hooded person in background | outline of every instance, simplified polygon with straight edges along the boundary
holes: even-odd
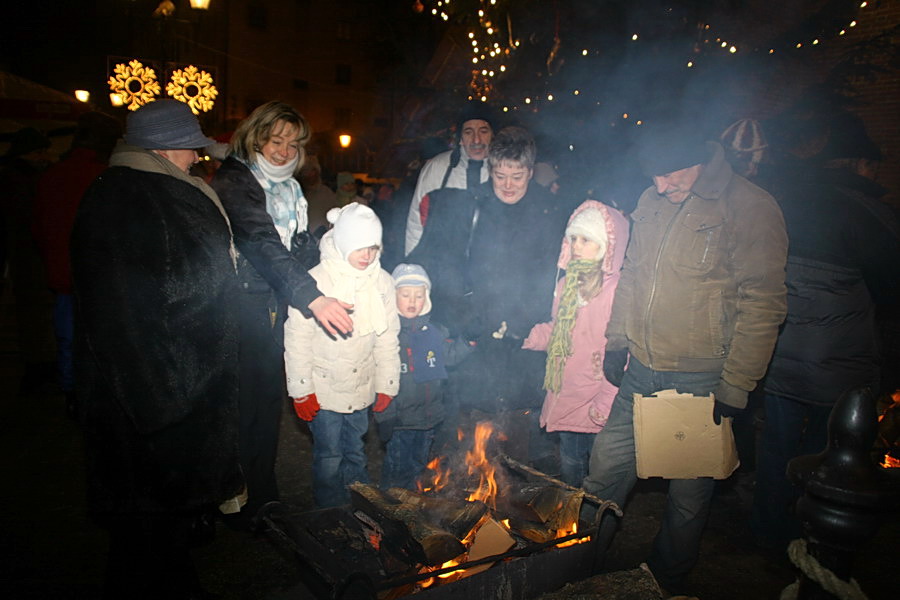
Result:
[[[75,367],[85,440],[89,511],[109,531],[110,541],[104,599],[205,597],[190,554],[193,527],[207,510],[237,510],[244,485],[238,456],[237,399],[238,321],[236,254],[227,216],[217,195],[202,179],[188,175],[199,156],[195,150],[213,142],[202,134],[198,120],[187,105],[173,100],[157,100],[128,115],[125,136],[113,152],[108,169],[91,186],[80,205],[72,235],[72,270],[76,312]]]
[[[46,349],[53,347],[52,332],[48,322],[44,328],[35,325],[44,321],[44,306],[50,305],[40,257],[31,234],[33,207],[39,179],[52,160],[48,152],[51,145],[50,139],[32,126],[16,131],[11,138],[11,145],[0,160],[0,292],[8,275],[15,304],[18,344],[25,366],[20,388],[25,390],[43,383],[52,377]]]
[[[65,157],[45,171],[38,183],[31,228],[33,237],[40,251],[46,269],[48,285],[55,295],[53,323],[57,346],[57,368],[60,388],[66,397],[66,411],[71,418],[77,414],[72,358],[73,327],[74,321],[70,256],[70,237],[77,209],[89,185],[106,169],[109,156],[121,133],[121,127],[115,119],[99,112],[88,112],[79,118],[70,150]]]
[[[882,364],[876,321],[876,308],[897,310],[900,297],[900,225],[882,198],[887,191],[875,181],[882,153],[869,137],[862,122],[850,113],[829,118],[829,138],[817,159],[821,165],[783,175],[774,191],[782,209],[790,239],[786,272],[787,312],[764,383],[765,423],[761,438],[751,524],[760,546],[782,552],[788,543],[801,535],[800,521],[791,510],[801,491],[788,480],[785,469],[793,457],[822,452],[827,444],[827,424],[834,403],[847,391],[866,386],[878,394],[881,368],[897,373],[899,364]],[[893,387],[881,391],[893,393]]]
[[[320,163],[316,156],[307,156],[306,160],[300,170],[299,176],[303,191],[308,203],[308,230],[319,239],[327,228],[328,224],[326,216],[330,209],[339,205],[334,191],[323,183]]]
[[[358,190],[356,181],[351,172],[339,172],[336,177],[336,201],[338,207],[343,207],[353,202],[357,202],[361,204],[366,204],[365,200],[358,195]]]
[[[781,212],[771,196],[732,171],[719,142],[706,142],[696,133],[696,125],[685,123],[660,124],[646,130],[637,150],[642,169],[654,184],[643,192],[631,217],[634,224],[607,331],[603,370],[607,380],[620,387],[605,427],[596,436],[584,490],[623,506],[636,481],[633,417],[634,394],[650,395],[665,389],[702,396],[715,395],[714,421],[735,415],[745,407],[748,394],[765,372],[786,307],[784,279],[787,239]],[[715,481],[708,478],[669,481],[666,512],[647,563],[657,580],[668,591],[678,590],[696,561]],[[600,527],[615,527],[612,512],[605,513]]]
[[[420,172],[416,187],[409,208],[406,225],[405,254],[409,255],[418,244],[423,232],[428,213],[428,203],[426,196],[436,190],[448,188],[472,190],[488,179],[490,174],[487,158],[488,148],[493,136],[496,119],[491,108],[484,103],[472,101],[467,103],[458,120],[457,131],[459,143],[456,148],[440,153],[427,161]]]

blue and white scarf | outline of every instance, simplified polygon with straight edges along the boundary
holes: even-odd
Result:
[[[308,228],[307,203],[299,183],[293,176],[299,159],[299,155],[292,161],[282,166],[276,166],[271,163],[261,154],[257,153],[255,163],[247,165],[266,195],[266,210],[273,220],[275,227],[284,246],[290,250],[292,236],[298,231],[304,231]]]

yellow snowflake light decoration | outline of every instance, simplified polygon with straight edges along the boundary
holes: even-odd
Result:
[[[166,86],[167,94],[175,99],[187,103],[195,115],[199,115],[200,111],[207,112],[213,108],[215,98],[219,94],[213,83],[213,77],[208,73],[198,69],[193,65],[189,65],[184,70],[178,69],[173,72],[169,82]]]
[[[122,63],[116,65],[114,69],[115,75],[110,77],[108,81],[111,92],[119,95],[129,110],[134,111],[146,104],[153,101],[161,89],[156,77],[154,69],[147,67],[134,58],[126,65]]]

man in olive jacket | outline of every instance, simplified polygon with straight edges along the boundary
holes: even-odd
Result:
[[[731,171],[718,142],[705,142],[687,127],[667,126],[648,131],[639,144],[638,155],[643,170],[655,183],[643,193],[632,216],[633,230],[607,331],[608,344],[602,368],[608,380],[620,387],[607,424],[595,439],[585,490],[623,505],[636,480],[633,428],[633,394],[649,395],[667,388],[697,395],[715,394],[714,419],[733,416],[746,406],[747,396],[765,372],[786,308],[784,283],[787,241],[781,210],[769,194]],[[670,593],[679,586],[695,562],[715,483],[711,478],[670,481],[666,514],[647,563],[658,580]]]

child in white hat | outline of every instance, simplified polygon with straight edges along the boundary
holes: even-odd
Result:
[[[580,487],[586,474],[594,437],[604,426],[618,388],[604,378],[601,363],[606,343],[606,331],[628,239],[628,221],[619,211],[590,199],[578,207],[570,218],[562,244],[558,267],[567,271],[557,285],[552,311],[552,321],[535,325],[522,345],[524,349],[548,352],[544,388],[547,392],[541,412],[540,423],[548,432],[559,431],[561,479],[571,485]]]
[[[415,264],[399,264],[392,273],[396,294],[397,309],[400,317],[399,354],[401,363],[400,392],[384,411],[375,414],[381,439],[387,443],[382,472],[381,487],[385,489],[392,487],[416,489],[416,481],[429,462],[436,427],[444,420],[447,396],[448,369],[454,367],[472,350],[463,340],[450,341],[447,328],[430,320],[431,302],[430,296],[431,282],[424,268]]]
[[[285,360],[288,394],[292,398],[297,417],[308,422],[313,436],[313,477],[315,502],[318,507],[338,506],[350,502],[346,485],[356,481],[369,483],[363,436],[368,428],[369,406],[376,412],[384,411],[398,391],[400,370],[398,339],[399,323],[392,277],[380,265],[382,226],[375,213],[367,206],[352,203],[344,207],[331,209],[326,217],[333,226],[320,241],[321,262],[310,270],[321,292],[352,305],[353,332],[345,337],[332,337],[313,319],[290,307],[285,328]]]

